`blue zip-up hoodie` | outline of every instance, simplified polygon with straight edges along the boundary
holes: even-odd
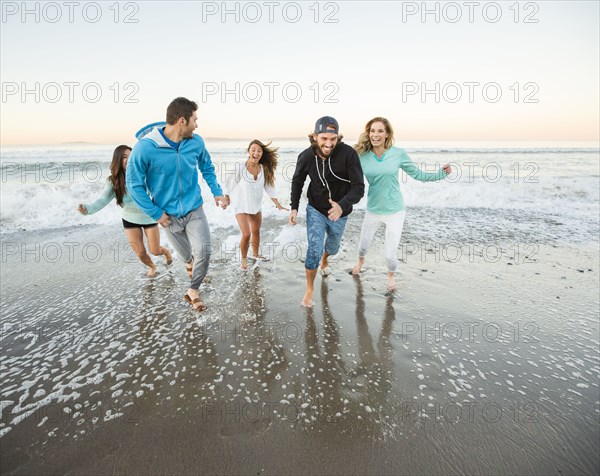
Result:
[[[161,123],[145,135],[140,134],[150,126],[141,129],[137,136],[140,140],[133,148],[128,161],[126,172],[126,183],[128,191],[141,210],[155,220],[159,220],[163,213],[180,218],[203,204],[198,178],[198,168],[214,196],[224,195],[218,183],[214,167],[203,140],[199,135],[193,134],[192,138],[181,140],[178,150],[173,149],[165,140],[160,132],[159,127],[163,127],[165,123]]]

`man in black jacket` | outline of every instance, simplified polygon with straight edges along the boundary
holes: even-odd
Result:
[[[306,307],[312,307],[313,301],[314,282],[320,262],[321,272],[324,277],[331,273],[328,263],[328,257],[338,252],[347,219],[352,210],[352,205],[358,203],[364,194],[364,186],[363,173],[358,156],[353,148],[341,142],[338,123],[333,117],[325,116],[316,121],[314,133],[310,135],[311,146],[299,155],[291,189],[291,208],[289,223],[295,226],[300,198],[306,177],[311,177],[308,189],[307,224],[308,248],[305,262],[307,288],[301,304]]]

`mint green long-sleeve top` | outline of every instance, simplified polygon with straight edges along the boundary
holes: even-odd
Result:
[[[371,214],[388,215],[404,210],[405,206],[398,179],[399,171],[401,169],[414,179],[423,182],[441,180],[447,176],[442,168],[433,173],[423,172],[409,157],[403,149],[393,146],[386,150],[380,160],[372,151],[365,152],[359,156],[362,168],[369,185],[367,200],[367,209]]]
[[[123,219],[129,222],[137,224],[144,225],[156,223],[153,219],[142,211],[134,201],[130,194],[126,193],[123,198],[123,205],[121,209],[121,214]],[[83,204],[89,214],[94,214],[103,208],[116,198],[112,184],[107,181],[100,197],[91,204]]]

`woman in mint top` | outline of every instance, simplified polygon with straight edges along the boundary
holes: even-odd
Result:
[[[125,181],[125,173],[128,159],[132,149],[125,145],[120,145],[114,151],[110,168],[111,172],[101,196],[91,204],[79,204],[78,211],[84,215],[96,213],[107,205],[114,199],[122,209],[122,220],[126,236],[131,246],[141,262],[150,268],[147,276],[151,277],[155,276],[156,266],[146,251],[143,239],[143,233],[146,234],[150,251],[153,255],[164,255],[168,266],[172,263],[172,256],[168,249],[160,246],[160,236],[157,224],[152,218],[142,212],[126,190]]]
[[[405,206],[398,179],[400,168],[414,179],[423,182],[441,180],[451,173],[451,167],[447,164],[436,173],[427,173],[420,170],[403,149],[393,146],[394,141],[393,130],[388,120],[377,116],[369,121],[354,148],[359,155],[361,166],[369,185],[367,200],[367,209],[362,226],[358,254],[358,261],[351,273],[358,276],[364,263],[365,256],[377,230],[382,222],[385,226],[385,257],[388,270],[387,277],[388,291],[396,290],[395,272],[398,264],[396,255],[402,232],[405,216]]]

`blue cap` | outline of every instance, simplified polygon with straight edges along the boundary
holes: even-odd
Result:
[[[333,133],[338,134],[339,130],[339,125],[335,118],[328,116],[323,116],[316,121],[314,133],[318,134],[323,133]]]

